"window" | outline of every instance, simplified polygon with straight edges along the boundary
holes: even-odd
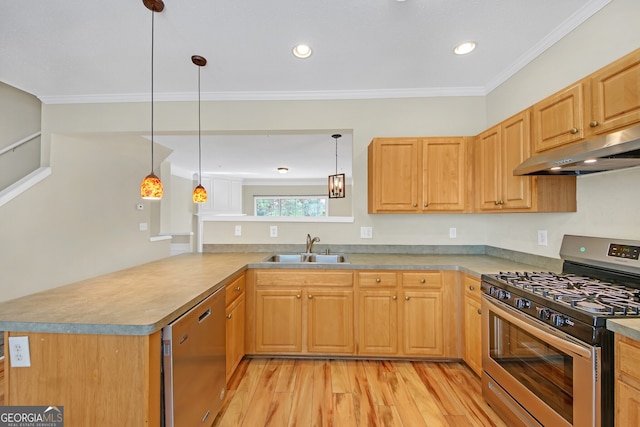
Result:
[[[293,217],[324,217],[328,216],[328,196],[254,196],[254,211],[256,216]]]

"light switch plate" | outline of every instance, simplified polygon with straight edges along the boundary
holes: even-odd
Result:
[[[361,227],[360,229],[361,233],[360,234],[360,238],[365,239],[372,239],[373,236],[371,235],[373,234],[372,227]]]
[[[31,367],[30,358],[29,343],[28,336],[22,336],[20,337],[9,337],[9,350],[11,367]]]
[[[242,234],[242,226],[240,225],[236,225],[235,228],[235,236],[241,236]]]
[[[547,230],[539,230],[537,231],[538,235],[538,245],[542,246],[546,246],[548,245],[547,236]]]
[[[457,231],[455,227],[451,227],[450,229],[449,227],[449,238],[456,238],[457,236]]]

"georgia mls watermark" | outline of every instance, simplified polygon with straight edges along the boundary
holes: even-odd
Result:
[[[0,406],[0,427],[64,427],[64,407],[60,406]]]

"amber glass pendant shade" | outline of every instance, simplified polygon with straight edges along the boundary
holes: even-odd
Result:
[[[208,197],[207,194],[206,189],[201,185],[197,185],[199,186],[196,186],[193,192],[193,202],[196,203],[202,203],[206,202]]]
[[[149,175],[145,177],[141,184],[140,191],[142,199],[153,200],[158,200],[162,198],[163,192],[163,188],[161,180],[154,173],[150,173]]]

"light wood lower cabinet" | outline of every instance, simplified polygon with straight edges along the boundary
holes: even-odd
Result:
[[[619,427],[636,426],[640,425],[640,371],[637,369],[640,364],[640,342],[621,335],[616,334],[615,339],[615,426]]]
[[[0,358],[0,405],[4,405],[5,384],[4,383],[4,358]]]
[[[255,336],[254,349],[255,353],[284,354],[354,354],[354,312],[353,271],[286,270],[269,269],[255,271],[255,307],[256,313],[252,332]]]
[[[463,302],[464,310],[463,308],[464,326],[463,330],[464,342],[463,359],[467,364],[477,375],[481,375],[482,369],[481,338],[481,293],[480,291],[481,281],[475,277],[464,275],[463,280],[464,297]]]
[[[245,354],[245,297],[246,279],[244,273],[226,285],[225,293],[226,338],[226,380],[228,381]]]

